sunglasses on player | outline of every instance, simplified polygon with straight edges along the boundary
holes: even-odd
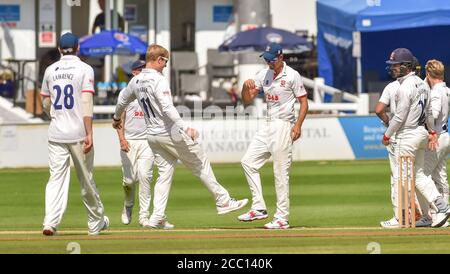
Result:
[[[278,57],[272,60],[264,59],[267,64],[273,64],[277,62],[278,61]]]

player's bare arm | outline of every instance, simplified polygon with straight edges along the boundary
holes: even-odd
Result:
[[[86,154],[90,152],[92,148],[93,144],[93,131],[92,127],[93,115],[93,94],[89,92],[83,92],[82,95],[82,109],[83,121],[85,126],[86,136],[84,141],[84,145],[83,152]]]
[[[125,152],[129,152],[130,149],[128,141],[126,140],[124,131],[125,131],[124,127],[124,123],[126,114],[126,112],[123,112],[121,116],[121,120],[120,124],[121,128],[116,130],[118,134],[121,150]]]
[[[247,105],[251,103],[252,103],[253,99],[258,95],[259,91],[256,87],[255,81],[253,79],[249,79],[244,82],[242,92],[242,99],[244,104]]]
[[[44,97],[42,103],[43,109],[47,116],[50,117],[51,101],[50,97],[46,96],[48,97]]]
[[[83,117],[83,121],[85,126],[86,134],[86,136],[84,140],[83,152],[86,154],[90,152],[93,146],[93,139],[92,120],[93,120],[92,117]]]
[[[389,124],[389,117],[386,112],[386,109],[387,105],[381,102],[377,102],[375,109],[375,112],[376,114],[381,120],[384,124],[384,125],[388,126]]]
[[[112,127],[117,130],[122,129],[122,122],[120,118],[118,119],[117,120],[114,116],[113,119]]]
[[[298,118],[291,131],[291,137],[293,141],[295,141],[300,138],[301,134],[301,128],[309,108],[308,103],[307,96],[305,95],[306,96],[298,97],[298,101],[300,102],[300,108]]]

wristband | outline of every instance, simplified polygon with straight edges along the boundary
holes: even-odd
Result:
[[[390,137],[389,137],[385,135],[383,137],[383,141],[387,141],[386,142],[390,140]]]
[[[116,119],[113,114],[113,118],[112,116],[113,121],[117,122],[121,121],[120,117],[119,119]]]

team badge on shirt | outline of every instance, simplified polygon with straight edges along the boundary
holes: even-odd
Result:
[[[280,87],[285,87],[286,81],[285,80],[281,80],[280,83]]]

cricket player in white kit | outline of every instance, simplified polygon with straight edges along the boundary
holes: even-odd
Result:
[[[387,69],[392,78],[396,79],[390,83],[385,87],[375,108],[376,113],[386,127],[388,127],[390,119],[392,119],[396,109],[396,105],[395,100],[397,91],[400,87],[400,83],[397,79],[401,76],[399,70],[391,70],[389,66]],[[396,145],[395,136],[391,136],[389,145],[386,148],[388,152],[388,156],[390,164],[391,176],[390,175],[391,195],[391,200],[394,213],[394,217],[386,221],[380,222],[380,225],[385,228],[395,228],[399,227],[398,219],[397,202],[398,158],[395,149]],[[416,57],[414,57],[414,68],[416,76],[420,76],[421,66]],[[385,111],[388,106],[389,108],[389,114]]]
[[[386,147],[388,154],[390,164],[391,176],[391,200],[394,212],[394,217],[390,220],[381,222],[380,225],[383,227],[398,227],[397,207],[397,184],[398,168],[397,155],[395,152],[395,148],[396,144],[395,140],[395,136],[390,137],[390,143]],[[397,91],[400,86],[400,82],[396,80],[387,85],[384,89],[378,103],[377,104],[375,110],[376,113],[386,127],[389,125],[389,120],[393,117],[389,117],[385,110],[387,106],[389,106],[391,116],[395,111],[395,96]]]
[[[449,196],[449,188],[447,178],[447,158],[449,149],[448,120],[448,113],[449,109],[448,104],[448,98],[450,90],[446,86],[444,79],[444,65],[439,60],[429,60],[425,66],[426,72],[426,80],[431,88],[431,98],[430,103],[432,111],[432,115],[435,122],[434,130],[438,136],[438,142],[439,144],[436,150],[431,150],[427,149],[425,152],[425,161],[424,172],[426,176],[431,176],[439,192],[447,203],[448,202]],[[423,227],[431,226],[435,211],[432,207],[430,210],[429,204],[421,202],[421,209],[423,213],[422,217],[416,224],[416,226]],[[448,226],[448,222],[443,225],[444,226]]]
[[[154,44],[148,47],[146,56],[147,66],[142,72],[131,80],[116,107],[113,125],[116,129],[121,127],[121,121],[119,117],[129,103],[137,99],[141,108],[144,112],[148,130],[148,141],[155,156],[155,162],[158,168],[159,175],[154,188],[154,208],[150,220],[150,226],[154,228],[173,228],[167,226],[167,220],[165,212],[176,163],[178,159],[198,177],[214,197],[218,214],[223,214],[240,209],[247,204],[248,199],[238,200],[231,198],[227,190],[217,182],[208,159],[197,141],[198,133],[195,129],[188,127],[182,119],[173,104],[169,84],[162,73],[169,59],[169,53],[164,47]]]
[[[123,121],[122,128],[117,130],[121,149],[120,153],[122,165],[123,179],[122,184],[125,196],[124,205],[121,218],[123,224],[128,225],[131,221],[135,197],[135,185],[139,182],[139,224],[144,227],[148,226],[150,199],[151,201],[151,189],[150,185],[152,180],[154,155],[147,141],[147,127],[144,118],[144,113],[136,100],[133,100],[122,114],[121,120]],[[136,60],[131,66],[133,76],[138,75],[145,66],[145,62],[141,60]],[[123,93],[124,89],[119,94],[119,101]]]
[[[109,219],[104,214],[104,209],[93,178],[93,162],[94,158],[92,120],[93,112],[94,74],[93,69],[88,65],[80,60],[76,55],[79,49],[78,38],[71,33],[66,33],[60,39],[59,49],[62,55],[61,59],[47,68],[44,75],[41,94],[44,98],[43,102],[44,108],[51,118],[48,135],[50,178],[47,184],[45,198],[45,214],[43,234],[49,236],[54,235],[61,221],[67,205],[70,180],[70,161],[72,158],[81,187],[82,198],[88,214],[88,235],[97,235],[101,231],[107,229],[109,225]]]
[[[391,65],[392,69],[399,70],[401,77],[397,80],[401,83],[396,96],[396,110],[383,137],[382,142],[387,147],[390,142],[390,137],[395,135],[397,144],[396,149],[399,157],[403,155],[415,157],[415,161],[416,187],[418,195],[422,195],[437,211],[436,217],[431,226],[436,227],[442,226],[450,216],[450,207],[438,191],[432,179],[424,174],[424,155],[428,140],[429,149],[435,149],[437,146],[437,136],[434,130],[434,121],[429,103],[430,95],[430,90],[423,80],[416,76],[412,66],[414,57],[408,49],[400,48],[393,51],[389,60],[385,63]]]
[[[273,163],[277,201],[277,208],[272,221],[263,226],[268,229],[284,229],[289,228],[289,175],[292,158],[292,150],[293,142],[300,138],[302,125],[308,110],[307,92],[304,87],[299,73],[287,65],[283,60],[282,47],[276,43],[272,43],[267,46],[265,52],[261,55],[268,64],[268,68],[258,72],[255,78],[247,80],[243,85],[242,96],[244,104],[249,104],[263,90],[267,104],[267,117],[262,128],[258,130],[256,136],[250,144],[246,153],[241,161],[252,195],[252,206],[250,211],[237,217],[241,221],[251,221],[264,219],[268,217],[267,208],[264,200],[259,170],[272,155]],[[300,110],[297,120],[295,120],[294,104],[298,99],[300,103]]]

